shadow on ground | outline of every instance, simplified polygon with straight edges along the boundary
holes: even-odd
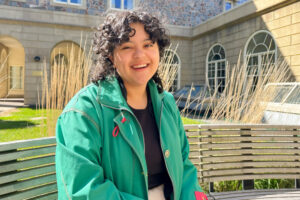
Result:
[[[35,126],[36,124],[33,123],[29,121],[13,121],[1,120],[0,118],[0,130],[3,129],[12,129],[23,128]]]

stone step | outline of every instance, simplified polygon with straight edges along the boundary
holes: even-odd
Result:
[[[0,102],[5,102],[10,103],[8,102],[15,103],[13,102],[20,103],[24,103],[24,98],[0,98]]]

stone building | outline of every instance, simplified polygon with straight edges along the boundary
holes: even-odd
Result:
[[[115,12],[128,9],[141,9],[156,15],[162,20],[169,32],[173,44],[178,46],[174,59],[179,66],[177,80],[173,86],[179,88],[187,84],[207,84],[211,86],[225,83],[224,75],[228,69],[227,63],[234,64],[242,51],[242,59],[248,58],[251,52],[252,65],[260,68],[264,67],[261,61],[265,56],[274,56],[274,61],[282,55],[289,65],[296,80],[300,82],[300,2],[296,0],[191,0],[48,0],[0,0],[0,67],[0,97],[10,97],[19,96],[24,97],[25,104],[33,105],[37,103],[41,84],[42,68],[46,64],[48,70],[54,61],[68,56],[65,50],[74,45],[76,51],[81,51],[80,44],[82,37],[90,41],[92,34],[92,28],[102,22],[107,12]]]

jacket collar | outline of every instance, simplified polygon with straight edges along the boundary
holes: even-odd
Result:
[[[105,106],[112,107],[118,109],[126,108],[129,109],[128,105],[124,97],[123,97],[121,89],[118,80],[114,77],[108,79],[99,81],[98,93],[97,98],[100,104],[102,104]],[[151,98],[154,108],[159,108],[161,107],[161,103],[163,99],[164,95],[164,93],[159,93],[156,86],[155,82],[151,79],[148,83],[149,90],[150,92]]]

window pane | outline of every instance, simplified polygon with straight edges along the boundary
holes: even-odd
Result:
[[[285,102],[286,103],[296,104],[300,104],[300,85],[298,85],[289,96]]]
[[[255,49],[255,44],[253,40],[252,38],[248,45],[247,49],[247,53],[246,51],[247,55],[248,55],[252,53],[253,53],[254,47]]]
[[[23,67],[19,67],[11,66],[10,69],[10,89],[23,89]]]
[[[209,87],[210,85],[211,89],[215,89],[214,88],[215,83],[214,85],[215,81],[214,79],[213,79],[209,79]]]
[[[294,86],[290,85],[284,85],[286,86],[282,85],[283,86],[278,85],[276,86],[272,86],[275,87],[276,87],[274,93],[275,94],[274,98],[272,102],[281,103],[284,99],[285,97],[286,99],[286,96],[291,90]],[[271,88],[270,88],[271,90],[273,89]]]
[[[222,59],[221,58],[219,54],[215,54],[213,57],[212,61],[213,60],[214,61]]]
[[[215,54],[219,54],[220,52],[221,47],[218,45],[216,45],[213,49],[213,50]]]
[[[232,3],[230,2],[226,2],[225,6],[225,10],[228,10],[232,8]]]
[[[133,0],[124,0],[124,9],[133,9]]]
[[[179,58],[173,51],[167,50],[165,52],[166,62],[170,62],[172,64],[179,64]]]
[[[214,78],[215,76],[215,65],[216,64],[212,63],[208,65],[208,78]]]
[[[259,33],[254,36],[254,39],[257,45],[258,44],[264,43],[265,39],[267,35],[266,33],[262,32],[263,33]]]
[[[269,48],[269,50],[275,50],[276,48],[275,42],[272,38],[271,44]]]
[[[272,52],[268,54],[268,59],[271,63],[275,63],[275,54],[276,53]]]
[[[258,53],[267,52],[268,50],[265,45],[261,44],[257,46],[256,46],[253,52],[254,53]]]
[[[81,5],[81,0],[71,0],[69,1],[73,4],[77,4]]]
[[[225,77],[225,62],[219,62],[218,64],[217,77],[223,77],[221,78]]]
[[[112,4],[112,8],[116,8],[121,9],[121,0],[110,0],[112,1],[111,6]]]
[[[218,87],[217,85],[218,89],[218,92],[221,93],[224,91],[225,85],[225,79],[221,78],[223,79],[218,79]]]
[[[67,3],[67,0],[55,0],[55,2],[66,3]]]
[[[225,59],[225,52],[224,48],[221,48],[220,55],[221,55],[221,59]]]
[[[214,57],[213,51],[210,51],[208,61],[212,61],[213,59],[213,55]]]

